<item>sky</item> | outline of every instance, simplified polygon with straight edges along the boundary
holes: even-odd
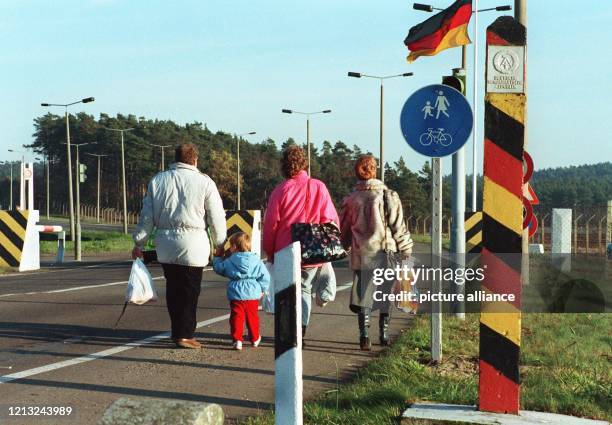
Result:
[[[414,77],[387,80],[385,84],[385,160],[394,162],[402,155],[411,169],[419,169],[428,158],[414,152],[403,140],[399,124],[400,109],[411,93],[423,86],[437,83],[460,64],[461,48],[447,50],[434,57],[421,57],[411,64],[406,62],[407,50],[403,42],[410,27],[428,18],[430,14],[413,10],[411,2],[395,0],[379,2],[361,0],[255,1],[67,0],[0,0],[0,39],[4,40],[0,64],[2,71],[0,113],[0,160],[18,160],[22,154],[10,154],[7,149],[23,150],[22,146],[32,142],[33,119],[47,112],[40,102],[65,103],[94,95],[95,103],[75,105],[70,112],[126,114],[183,122],[204,122],[211,130],[235,133],[258,132],[247,139],[255,143],[270,137],[280,144],[289,137],[305,142],[305,117],[280,113],[282,108],[310,111],[332,108],[332,113],[311,117],[311,141],[319,147],[324,139],[360,146],[362,150],[378,152],[379,110],[378,80],[347,78],[348,70],[381,76],[413,71]],[[599,0],[529,0],[528,11],[528,150],[534,159],[536,169],[612,161],[612,98],[612,56],[608,42],[612,39],[612,2]],[[504,12],[483,12],[478,19],[478,149],[478,171],[482,170],[485,28]],[[472,103],[472,46],[468,47],[468,98]],[[479,9],[511,3],[515,0],[479,0]],[[471,174],[472,140],[466,149],[467,172]],[[433,6],[446,7],[451,0],[436,0]],[[450,171],[450,158],[443,161],[445,171]],[[469,33],[474,40],[473,22]]]

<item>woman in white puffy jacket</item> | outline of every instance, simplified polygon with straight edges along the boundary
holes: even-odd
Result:
[[[226,237],[225,213],[220,195],[213,180],[197,169],[198,150],[194,144],[181,144],[176,148],[175,155],[176,163],[171,165],[169,170],[159,173],[150,181],[143,204],[138,225],[133,235],[135,246],[132,254],[133,258],[142,256],[142,248],[155,227],[155,242],[157,257],[163,268],[166,281],[166,299],[172,327],[172,339],[177,346],[185,348],[200,348],[200,344],[194,337],[196,322],[196,313],[203,269],[209,262],[211,243],[215,248],[222,246]]]

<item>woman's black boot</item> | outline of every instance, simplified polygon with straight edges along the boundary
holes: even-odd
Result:
[[[370,351],[371,347],[371,344],[369,336],[370,317],[370,313],[369,309],[365,309],[360,313],[358,313],[358,320],[360,336],[360,349],[363,351]]]
[[[380,343],[383,347],[389,345],[389,331],[390,315],[387,313],[381,313],[379,319],[379,333]]]

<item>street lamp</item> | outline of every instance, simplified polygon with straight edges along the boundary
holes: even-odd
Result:
[[[124,129],[118,129],[103,127],[105,129],[111,131],[119,132],[121,135],[121,151],[122,173],[123,199],[123,233],[126,234],[128,233],[127,217],[127,195],[125,169],[125,164],[124,141],[124,133],[136,129],[132,127]]]
[[[79,156],[79,147],[88,145],[92,144],[96,144],[96,142],[91,142],[89,143],[72,144],[76,149],[76,170],[77,174],[76,185],[76,218],[74,238],[73,238],[75,246],[75,261],[81,261],[81,234],[80,211],[80,193],[81,171]]]
[[[161,161],[160,170],[163,171],[165,170],[165,148],[172,146],[170,145],[160,145],[151,143],[152,146],[159,147],[161,150]]]
[[[102,155],[98,154],[86,153],[88,155],[92,156],[97,157],[97,194],[96,213],[96,217],[97,223],[100,223],[100,192],[101,170],[101,158],[109,155]]]
[[[256,134],[255,130],[250,132],[237,135],[237,203],[236,201],[237,210],[240,210],[241,206],[241,195],[240,172],[240,141],[243,136],[250,135],[254,135]]]
[[[41,106],[46,107],[58,106],[65,108],[66,132],[67,160],[68,182],[69,208],[69,212],[71,237],[74,239],[75,231],[75,224],[74,213],[73,196],[71,162],[70,136],[69,121],[68,107],[80,103],[89,103],[94,101],[95,97],[89,97],[77,101],[65,104],[45,103],[41,103]],[[77,255],[76,246],[75,243],[75,259]]]
[[[289,109],[282,109],[282,113],[293,114],[299,114],[307,116],[306,127],[307,135],[307,148],[308,170],[308,174],[311,175],[311,154],[310,133],[310,116],[317,114],[325,114],[333,112],[330,109],[312,112],[302,112]]]
[[[513,9],[510,5],[505,5],[482,9],[478,10],[478,0],[473,0],[474,28],[474,35],[473,80],[473,114],[476,119],[477,112],[477,81],[477,66],[478,44],[478,13],[489,11],[508,11]],[[473,148],[472,167],[472,211],[475,212],[477,208],[477,177],[476,173],[477,165],[477,132],[478,126],[474,125],[472,133],[472,144]],[[434,7],[426,4],[414,3],[413,8],[420,11],[431,12],[435,10],[440,11],[444,9]],[[467,54],[467,45],[462,46],[462,68],[466,70]]]
[[[383,124],[383,107],[384,91],[384,87],[383,83],[385,79],[400,77],[408,77],[413,75],[412,71],[400,74],[385,76],[377,76],[371,75],[355,72],[348,72],[348,77],[361,78],[363,77],[379,79],[380,83],[380,104],[379,137],[379,151],[380,173],[380,179],[384,184],[384,159]]]

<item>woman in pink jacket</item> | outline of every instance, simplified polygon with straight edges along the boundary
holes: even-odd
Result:
[[[274,253],[293,243],[291,229],[294,223],[339,223],[338,215],[325,184],[319,180],[310,178],[306,171],[308,164],[303,149],[295,145],[291,145],[282,151],[281,168],[286,180],[278,185],[271,193],[265,213],[263,232],[263,248],[269,261],[273,261]],[[304,336],[309,322],[312,299],[312,286],[320,270],[321,265],[302,266],[301,276],[302,310],[302,335]],[[307,189],[309,195],[307,204]]]

